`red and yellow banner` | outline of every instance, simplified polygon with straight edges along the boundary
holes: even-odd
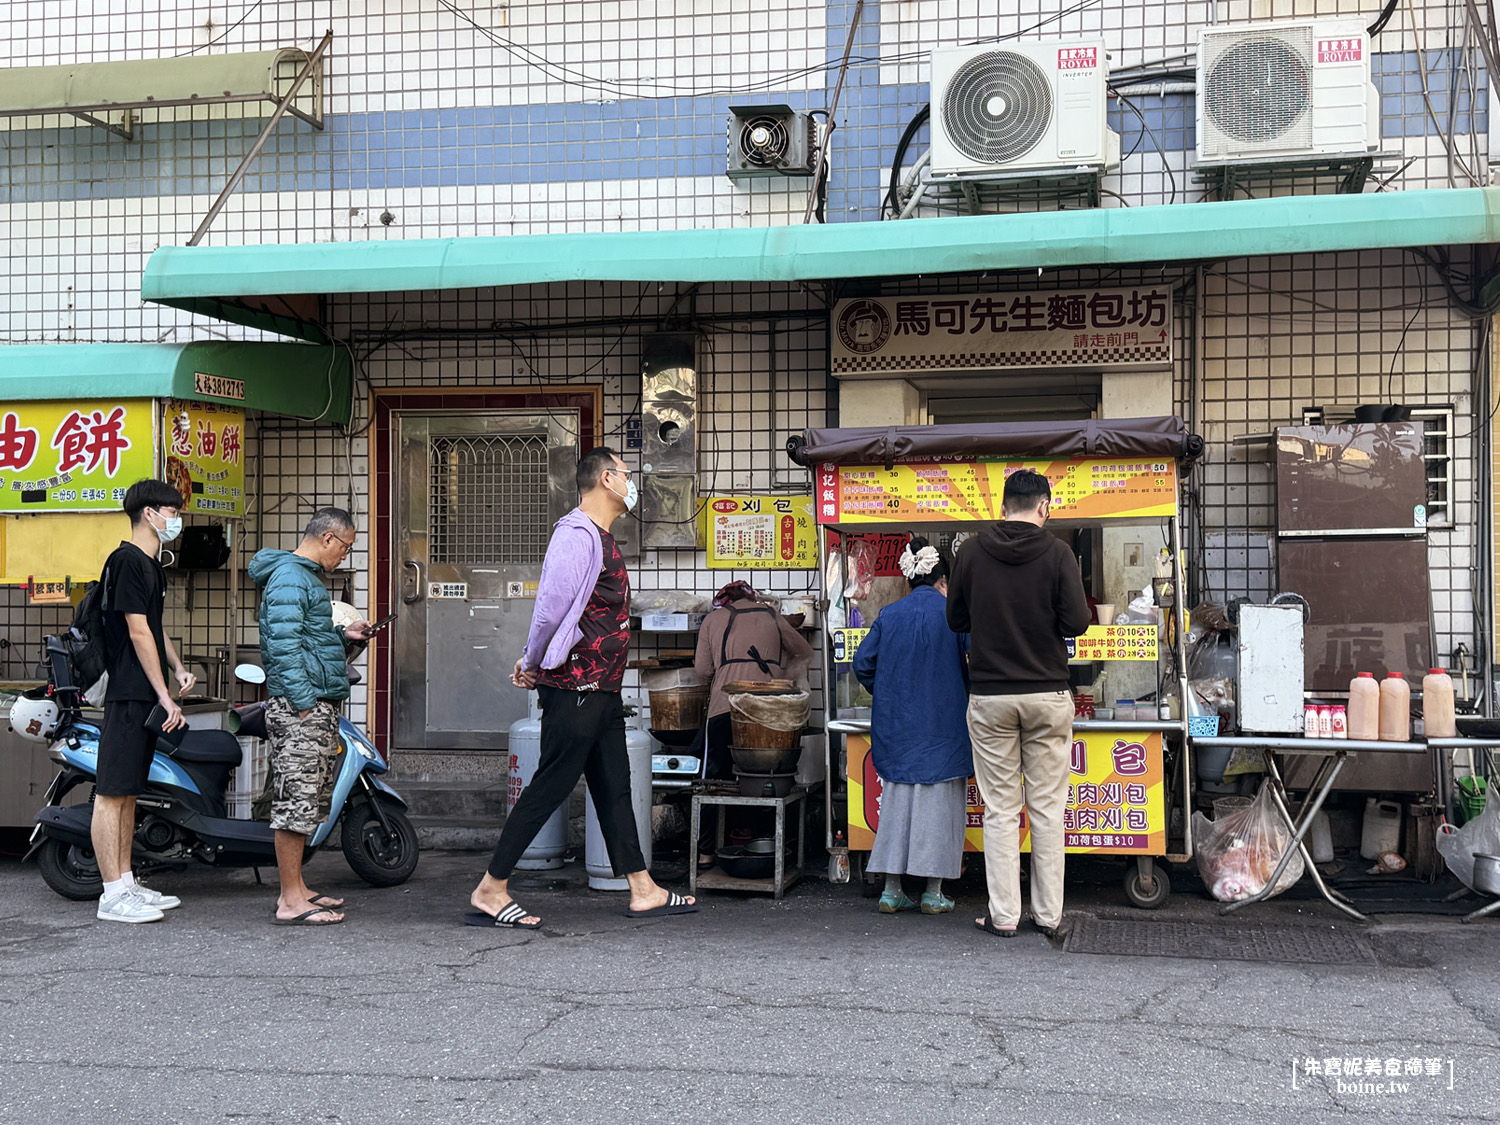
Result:
[[[155,420],[152,400],[12,402],[0,408],[0,512],[79,511],[118,511],[129,485],[154,474],[155,464]]]
[[[1166,851],[1166,814],[1162,737],[1160,733],[1135,734],[1103,732],[1076,733],[1072,743],[1068,802],[1064,817],[1068,853],[1164,855]],[[871,849],[878,826],[881,785],[866,736],[847,736],[848,836],[850,849]],[[975,780],[969,779],[965,851],[983,852],[983,807]],[[1030,851],[1030,832],[1024,807],[1016,823],[1023,851]]]
[[[183,512],[239,517],[245,515],[245,414],[242,408],[194,401],[168,400],[164,406],[164,479],[176,488],[184,498]]]
[[[1176,515],[1176,469],[1174,461],[1128,458],[1094,458],[1066,460],[915,461],[890,467],[822,464],[817,468],[816,510],[818,523],[898,523],[999,521],[1005,477],[1019,469],[1032,469],[1047,476],[1053,491],[1051,512],[1054,519],[1135,519]]]

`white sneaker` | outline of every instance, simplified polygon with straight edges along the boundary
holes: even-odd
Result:
[[[164,911],[174,909],[181,905],[181,901],[178,897],[161,893],[143,884],[140,880],[136,880],[133,886],[134,892],[141,901],[159,910]]]
[[[97,919],[135,924],[159,921],[164,917],[162,910],[148,903],[136,893],[134,888],[128,888],[107,899],[101,897],[96,914]]]

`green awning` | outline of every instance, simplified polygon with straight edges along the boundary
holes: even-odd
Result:
[[[788,282],[1234,258],[1319,252],[1500,242],[1500,187],[1287,197],[1175,205],[859,223],[723,229],[364,241],[310,244],[159,248],[149,259],[142,282],[142,297],[217,318],[319,340],[318,301],[323,295],[445,291],[584,280],[626,282]]]
[[[227,404],[284,416],[348,425],[352,407],[353,371],[349,352],[341,346],[278,342],[201,341],[184,344],[117,343],[97,344],[49,344],[0,346],[0,401],[87,400],[138,398],[176,398]]]

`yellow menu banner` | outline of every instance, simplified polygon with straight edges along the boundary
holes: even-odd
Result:
[[[810,495],[709,496],[705,506],[707,565],[711,569],[816,569],[818,565],[816,531]]]
[[[1154,732],[1142,735],[1101,731],[1075,734],[1071,745],[1068,800],[1064,813],[1065,842],[1068,853],[1165,855],[1167,811],[1165,795],[1162,734]],[[869,736],[849,735],[846,740],[847,760],[849,848],[857,850],[871,849],[878,828],[882,782],[875,768]],[[969,779],[964,850],[982,853],[984,808],[975,779]],[[1024,806],[1016,824],[1022,851],[1030,851],[1030,831]]]
[[[1083,634],[1066,640],[1069,660],[1079,662],[1109,660],[1142,661],[1154,662],[1158,660],[1158,625],[1094,625]]]
[[[1176,515],[1176,467],[1174,461],[1133,458],[1094,458],[1063,460],[1007,460],[910,462],[891,467],[821,464],[816,471],[817,522],[847,524],[991,521],[1000,520],[1005,477],[1019,469],[1032,469],[1048,477],[1053,493],[1051,511],[1053,519],[1135,519]]]
[[[77,511],[118,510],[130,484],[153,475],[156,466],[155,417],[153,400],[121,400],[13,402],[0,405],[0,512]]]
[[[239,517],[245,515],[244,464],[245,417],[242,408],[193,401],[167,400],[164,409],[163,441],[165,446],[164,479],[184,496],[183,512]]]

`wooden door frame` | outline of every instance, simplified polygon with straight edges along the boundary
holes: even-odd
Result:
[[[398,460],[396,413],[453,410],[478,412],[565,409],[579,410],[579,455],[603,441],[603,384],[582,385],[451,388],[417,387],[381,387],[372,390],[372,420],[369,449],[368,522],[371,568],[367,575],[371,620],[378,620],[398,609],[399,596],[392,579],[393,526],[390,517],[395,508]],[[369,682],[366,713],[367,736],[390,759],[392,688],[391,648],[377,635],[369,647]],[[496,669],[497,686],[505,686],[510,668]]]

